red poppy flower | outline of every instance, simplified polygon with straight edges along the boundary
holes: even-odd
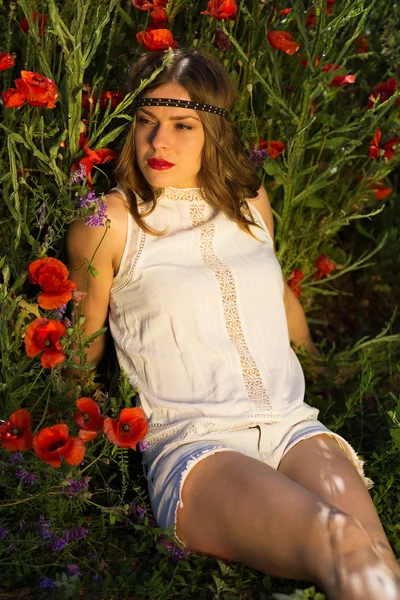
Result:
[[[2,98],[5,108],[17,108],[23,105],[26,100],[26,96],[15,88],[10,88],[2,93]]]
[[[152,21],[157,22],[164,22],[164,23],[168,21],[168,16],[166,11],[163,7],[159,6],[156,6],[150,13],[150,17]]]
[[[149,31],[142,31],[136,34],[136,38],[138,42],[142,45],[142,47],[149,51],[167,50],[170,47],[174,49],[178,47],[178,42],[174,40],[172,32],[166,29],[157,29]]]
[[[15,62],[14,58],[8,53],[6,52],[0,52],[0,71],[3,71],[14,66]]]
[[[27,327],[24,341],[27,355],[31,358],[42,352],[41,359],[41,363],[44,368],[52,368],[64,362],[66,357],[59,338],[66,336],[66,327],[63,323],[43,318],[36,319]]]
[[[276,160],[281,153],[282,153],[286,146],[287,145],[283,143],[278,141],[267,141],[260,139],[258,143],[259,149],[265,151],[271,159]]]
[[[371,189],[375,190],[374,191],[374,195],[377,200],[383,200],[387,197],[392,193],[393,189],[384,185],[384,180],[381,180],[381,181],[375,184],[371,185]]]
[[[329,85],[332,86],[341,86],[341,85],[354,83],[356,79],[354,75],[350,74],[343,76],[338,76],[334,77],[334,78]],[[322,71],[334,71],[338,70],[341,66],[342,65],[337,65],[333,68],[334,63],[330,63],[323,67]]]
[[[329,274],[337,268],[336,264],[330,260],[326,254],[321,254],[319,258],[318,258],[316,262],[316,266],[319,270],[314,277],[314,279],[319,280],[324,276],[329,276]]]
[[[60,261],[54,258],[49,257],[36,260],[29,265],[28,270],[28,274],[30,282],[40,286],[43,291],[38,298],[38,303],[41,308],[48,309],[56,309],[72,299],[72,290],[76,289],[77,285],[74,281],[68,279],[69,272],[66,266]]]
[[[282,30],[277,31],[268,31],[266,33],[268,41],[272,47],[277,49],[291,56],[297,52],[301,45],[293,40],[293,36],[287,32]]]
[[[71,174],[80,169],[87,177],[89,186],[93,190],[93,185],[92,181],[91,172],[95,164],[103,164],[118,158],[118,155],[113,151],[109,149],[105,148],[97,150],[91,150],[88,146],[84,146],[84,151],[87,157],[75,162],[71,167]]]
[[[303,272],[299,269],[295,269],[291,274],[289,278],[288,283],[289,286],[292,290],[294,295],[299,299],[301,295],[301,287],[300,283],[304,276]]]
[[[126,408],[121,411],[118,421],[107,417],[104,422],[104,431],[111,442],[120,447],[131,448],[136,450],[136,444],[143,440],[148,430],[148,423],[142,408]]]
[[[285,16],[289,14],[293,11],[293,8],[286,8],[282,10],[281,10],[279,14],[279,16],[280,18]]]
[[[31,106],[36,106],[48,108],[55,108],[57,100],[58,100],[60,95],[54,82],[41,74],[35,72],[21,71],[21,78],[14,81],[18,91],[24,95],[28,104]]]
[[[138,9],[143,11],[152,10],[156,8],[157,7],[166,7],[168,2],[168,0],[132,0],[132,6]]]
[[[32,449],[32,432],[30,429],[30,424],[31,416],[28,410],[23,409],[19,409],[12,414],[7,422],[0,424],[0,443],[2,447],[9,451],[22,451]]]
[[[356,53],[367,53],[369,49],[368,41],[366,37],[362,36],[358,36],[353,42],[356,46]]]
[[[204,14],[212,17],[220,21],[225,20],[235,19],[238,11],[236,0],[209,0],[206,11],[201,11],[200,14]]]
[[[75,424],[80,428],[79,437],[87,441],[94,438],[99,432],[103,431],[104,419],[98,405],[93,399],[82,397],[77,400],[76,404],[79,410],[74,417]]]
[[[67,463],[73,466],[79,465],[82,461],[85,454],[85,445],[83,441],[76,437],[69,436],[69,430],[67,424],[58,424],[42,429],[33,439],[33,448],[36,454],[46,462],[55,468],[60,467],[62,456]]]
[[[381,134],[381,130],[377,129],[374,134],[373,140],[368,144],[370,144],[369,157],[373,159],[381,158],[381,152],[383,149],[383,156],[387,158],[387,160],[391,160],[395,153],[394,146],[400,142],[400,138],[392,138],[381,148],[380,144]]]
[[[32,18],[34,22],[38,21],[39,32],[39,36],[41,37],[45,36],[44,27],[45,29],[48,19],[48,17],[44,14],[42,14],[35,12],[32,13]],[[29,23],[27,17],[23,17],[21,21],[19,26],[20,30],[27,34],[29,33]]]
[[[397,88],[397,80],[393,78],[389,78],[386,82],[380,83],[377,87],[373,87],[367,104],[367,108],[370,109],[373,105],[375,100],[379,97],[379,103],[382,103],[386,101],[396,92]],[[397,104],[400,104],[400,97],[396,101]]]
[[[100,109],[106,109],[110,100],[111,100],[111,108],[114,108],[120,104],[124,98],[123,90],[117,90],[115,91],[106,91],[102,93],[100,100]]]

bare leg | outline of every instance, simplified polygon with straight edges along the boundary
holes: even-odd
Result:
[[[360,526],[354,518],[337,509],[316,495],[262,462],[238,453],[226,451],[215,454],[204,459],[190,471],[182,490],[183,507],[178,510],[177,521],[177,534],[192,550],[240,562],[264,572],[283,577],[312,581],[323,587],[331,600],[377,600],[376,590],[372,593],[348,594],[337,573],[336,564],[339,557],[342,562],[352,557],[348,554],[368,546],[370,538],[360,535]],[[391,594],[383,596],[387,600],[398,600],[400,596],[393,587]]]
[[[400,568],[391,548],[369,493],[355,468],[349,460],[335,439],[326,434],[322,434],[299,442],[283,457],[278,469],[283,474],[312,492],[325,501],[351,516],[355,517],[362,526],[369,538],[372,546],[387,566],[400,578]],[[352,568],[355,572],[360,569],[365,558],[367,550],[363,552],[354,553],[352,559]]]

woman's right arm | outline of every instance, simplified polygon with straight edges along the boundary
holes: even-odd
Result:
[[[110,223],[109,228],[101,227],[90,227],[82,220],[74,220],[69,227],[67,234],[68,265],[70,270],[69,278],[77,282],[77,290],[83,291],[87,294],[81,302],[81,314],[86,318],[82,327],[86,335],[90,336],[105,326],[107,322],[110,292],[112,285],[113,279],[118,270],[126,239],[127,221],[127,211],[125,203],[119,194],[111,193],[106,197],[107,213]],[[93,341],[86,352],[87,362],[98,364],[105,350],[106,336],[102,334]],[[94,277],[88,270],[89,263],[98,271],[98,277]],[[80,373],[72,369],[67,369],[67,377]],[[74,357],[75,362],[79,362],[79,357]]]

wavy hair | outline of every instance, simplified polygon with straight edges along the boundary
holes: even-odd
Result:
[[[199,111],[199,117],[203,123],[205,139],[201,157],[201,167],[198,177],[200,186],[207,202],[212,206],[222,211],[236,223],[244,231],[254,237],[248,224],[259,226],[253,219],[246,202],[246,198],[256,198],[260,184],[255,165],[247,158],[236,126],[222,117],[208,112]],[[188,93],[191,101],[218,106],[229,111],[237,97],[235,87],[219,61],[213,55],[201,50],[177,49],[172,51],[172,57],[165,67],[137,98],[145,97],[146,93],[166,84],[173,83],[181,85]],[[144,222],[144,218],[153,212],[162,189],[151,187],[141,172],[137,163],[134,142],[136,119],[135,115],[115,169],[115,177],[126,193],[131,214],[139,227],[147,233],[157,236],[165,235],[166,231],[157,232]],[[156,68],[160,67],[166,55],[163,51],[142,53],[134,63],[129,72],[128,92],[136,90],[142,81],[148,79]],[[138,210],[137,195],[145,202],[152,203],[147,213],[140,214]]]

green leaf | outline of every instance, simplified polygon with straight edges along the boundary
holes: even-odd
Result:
[[[396,448],[400,449],[400,428],[391,428],[389,431],[396,447]]]
[[[89,265],[89,269],[90,273],[93,277],[97,278],[99,277],[99,273],[97,268],[92,265]]]
[[[105,333],[108,329],[109,328],[105,327],[96,332],[91,336],[90,337],[87,341],[87,343],[90,343],[98,337]]]
[[[325,205],[323,201],[319,198],[315,196],[309,196],[305,202],[305,206],[312,208],[321,208]]]
[[[108,144],[112,142],[124,131],[126,131],[129,126],[128,124],[124,124],[118,127],[117,127],[99,140],[96,144],[99,148],[103,148],[107,147]]]

